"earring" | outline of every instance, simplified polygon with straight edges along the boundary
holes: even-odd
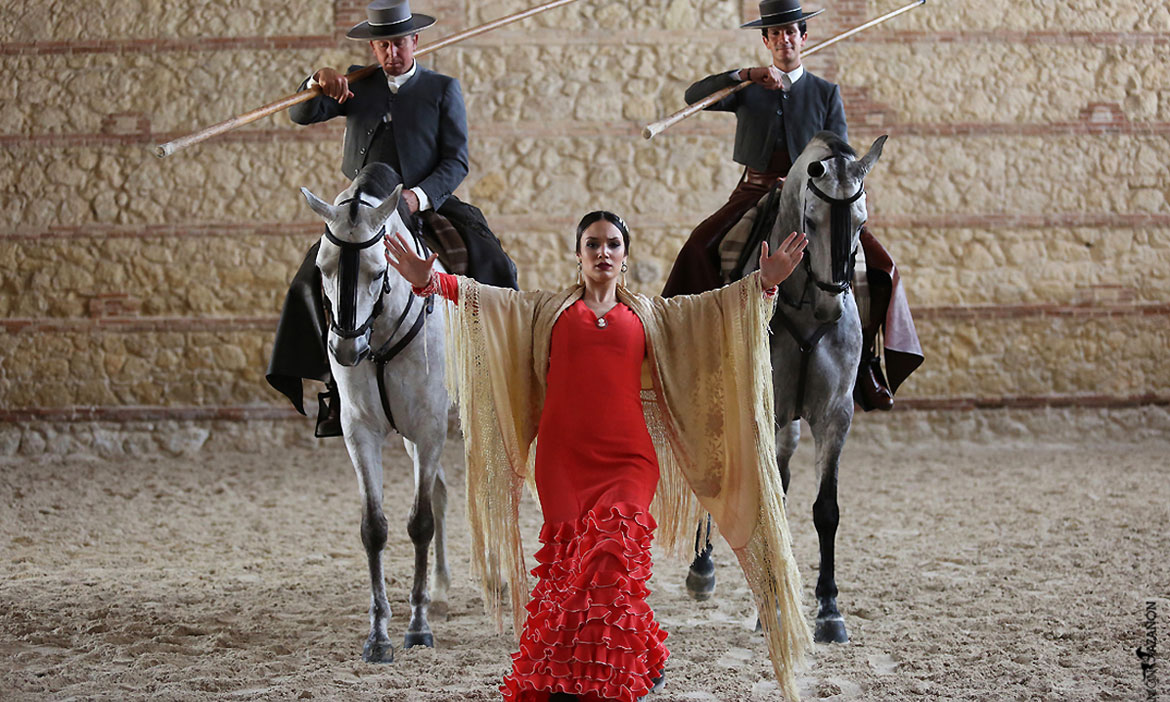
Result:
[[[577,265],[577,276],[576,282],[579,286],[583,283],[582,276],[582,266],[580,260]]]
[[[628,269],[628,264],[624,260],[621,269],[622,276],[621,279],[621,285],[623,288],[626,287],[626,272]]]

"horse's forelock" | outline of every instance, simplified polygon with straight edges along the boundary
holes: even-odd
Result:
[[[349,217],[351,225],[355,225],[358,223],[361,201],[361,193],[360,189],[354,192],[352,201],[350,202]]]

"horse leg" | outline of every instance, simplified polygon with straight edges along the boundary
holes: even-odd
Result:
[[[450,577],[446,554],[446,539],[445,518],[447,503],[447,489],[444,469],[440,464],[437,468],[431,494],[431,502],[435,525],[434,536],[434,552],[435,560],[433,568],[434,578],[431,599],[431,612],[443,618],[448,615],[448,592],[450,584]]]
[[[822,643],[847,643],[848,639],[844,619],[838,609],[836,598],[838,594],[834,572],[835,537],[839,519],[837,492],[839,461],[851,421],[851,411],[831,416],[820,433],[814,426],[817,450],[817,463],[819,470],[818,494],[813,506],[813,516],[820,548],[820,568],[815,592],[818,602],[818,611],[814,632],[814,641]]]
[[[415,491],[414,500],[408,517],[407,530],[415,549],[415,559],[413,581],[410,594],[411,616],[405,636],[405,647],[422,646],[433,647],[433,637],[427,621],[427,616],[430,599],[427,589],[428,566],[427,562],[431,542],[435,532],[435,518],[432,500],[441,443],[434,442],[420,446],[404,439],[414,463],[415,477]]]
[[[374,663],[388,663],[394,661],[394,650],[389,638],[387,626],[390,615],[390,609],[386,593],[382,557],[388,534],[388,524],[383,512],[382,503],[383,479],[381,461],[381,441],[369,432],[347,427],[345,439],[358,477],[362,503],[361,539],[366,551],[371,585],[370,632],[362,652],[363,660]]]
[[[716,582],[715,567],[712,557],[713,547],[710,539],[711,525],[711,517],[708,513],[705,524],[701,521],[697,529],[695,543],[695,557],[690,567],[685,581],[687,590],[691,597],[698,601],[703,601],[713,597]]]
[[[789,487],[790,479],[790,461],[798,445],[800,434],[800,420],[796,419],[786,425],[777,427],[776,432],[777,460],[785,499]]]

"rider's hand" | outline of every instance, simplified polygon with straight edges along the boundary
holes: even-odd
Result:
[[[430,282],[433,262],[437,259],[437,254],[433,253],[425,260],[419,257],[400,232],[396,232],[392,238],[388,233],[384,238],[385,248],[385,256],[388,264],[396,270],[415,288],[424,288]]]
[[[782,282],[790,275],[803,258],[803,254],[808,242],[807,238],[803,233],[793,232],[778,246],[775,254],[769,255],[767,242],[762,242],[759,264],[761,285],[765,290],[770,289]]]
[[[741,70],[740,77],[745,80],[749,80],[769,90],[777,90],[782,88],[782,74],[780,70],[774,66],[761,66]]]
[[[406,203],[411,214],[417,213],[420,207],[420,203],[417,195],[412,190],[403,190],[402,196]]]
[[[319,86],[323,94],[336,100],[340,103],[344,103],[347,99],[352,98],[354,94],[349,90],[347,77],[328,67],[321,69],[314,74],[313,79]]]

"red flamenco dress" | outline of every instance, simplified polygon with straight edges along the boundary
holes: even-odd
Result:
[[[507,702],[546,702],[553,693],[575,694],[580,702],[636,702],[663,672],[668,652],[662,641],[666,640],[645,600],[649,592],[645,584],[651,573],[650,548],[655,522],[649,511],[659,480],[657,457],[643,415],[640,392],[646,334],[639,319],[626,305],[620,303],[599,319],[580,299],[559,315],[552,332],[546,397],[539,428],[534,474],[544,518],[534,586],[513,667],[500,688]],[[450,300],[458,299],[457,277],[438,273],[420,294],[438,293]]]
[[[552,331],[546,400],[540,422],[534,474],[544,517],[536,568],[530,572],[539,579],[531,595],[518,653],[513,654],[513,671],[503,680],[503,698],[510,702],[545,702],[552,692],[575,694],[581,702],[632,701],[647,693],[664,668],[668,652],[662,641],[666,638],[645,600],[651,569],[650,546],[655,523],[649,511],[659,478],[656,454],[642,412],[639,387],[646,340],[641,322],[627,306],[619,304],[599,319],[580,299],[561,314]]]

